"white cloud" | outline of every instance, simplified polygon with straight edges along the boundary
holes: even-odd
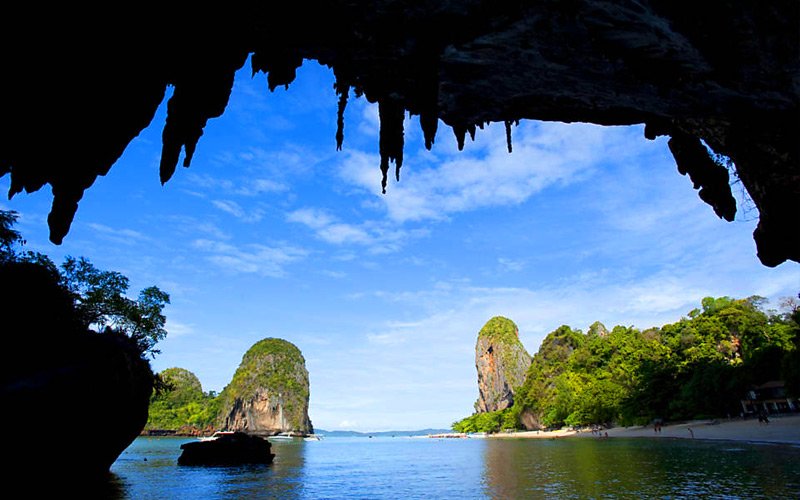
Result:
[[[452,214],[490,207],[518,205],[547,187],[582,181],[602,161],[614,156],[621,161],[635,152],[632,148],[624,149],[622,144],[633,132],[612,128],[578,124],[539,123],[521,125],[516,129],[514,153],[507,153],[504,128],[496,125],[490,126],[482,132],[478,146],[452,155],[445,154],[439,166],[434,168],[425,162],[437,160],[436,154],[427,159],[425,155],[413,156],[418,162],[415,166],[407,160],[401,172],[402,182],[389,185],[385,195],[380,195],[380,181],[379,160],[378,156],[356,151],[347,153],[340,170],[341,177],[348,184],[374,194],[388,217],[396,222],[445,219]]]
[[[95,223],[88,223],[87,226],[91,228],[98,236],[106,240],[122,244],[129,245],[150,239],[147,236],[137,231],[129,229],[118,229]]]
[[[304,224],[313,229],[321,229],[334,222],[334,218],[321,210],[313,208],[302,208],[287,214],[287,220],[291,222],[296,222]]]
[[[367,339],[370,344],[383,345],[397,345],[402,344],[406,342],[405,338],[395,333],[385,333],[381,334],[367,334]]]
[[[321,273],[326,276],[337,279],[341,279],[347,277],[347,273],[336,271],[326,270],[322,270]]]
[[[192,247],[207,253],[207,260],[219,266],[238,273],[253,273],[273,277],[283,277],[285,273],[284,267],[289,264],[304,259],[308,254],[307,250],[287,245],[274,247],[258,244],[251,244],[238,247],[222,242],[200,239],[194,241]]]
[[[188,335],[195,333],[195,329],[194,325],[190,324],[182,323],[168,317],[166,321],[165,328],[167,330],[169,338],[173,338]]]
[[[372,221],[367,221],[357,225],[342,222],[336,217],[323,210],[311,207],[306,207],[287,213],[286,217],[287,221],[302,224],[313,230],[317,238],[334,245],[358,245],[367,246],[370,253],[377,254],[396,252],[409,241],[426,236],[430,232],[424,229],[406,230],[393,227],[386,228]],[[340,256],[339,260],[346,260],[353,257]]]
[[[237,202],[229,200],[213,200],[212,204],[219,209],[230,214],[239,219],[246,222],[259,222],[263,217],[264,211],[258,208],[250,210],[248,214]]]
[[[266,193],[274,193],[283,192],[289,190],[289,186],[287,184],[268,179],[252,179],[250,183],[242,186],[238,189],[237,193],[247,196],[254,196]]]
[[[515,260],[501,257],[497,259],[503,271],[510,272],[521,271],[525,266],[525,262],[521,260]]]

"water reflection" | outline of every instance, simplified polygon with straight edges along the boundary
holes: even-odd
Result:
[[[587,438],[552,440],[488,440],[484,449],[484,493],[491,499],[525,498],[634,498],[643,496],[669,498],[800,498],[800,450],[788,446],[748,445],[733,446],[712,442]]]
[[[119,500],[147,498],[170,499],[201,498],[205,500],[275,498],[312,500],[338,498],[424,500],[432,498],[466,500],[478,499],[603,498],[800,498],[800,447],[667,440],[627,439],[494,440],[450,439],[383,439],[341,438],[309,443],[301,441],[274,443],[275,462],[267,466],[235,467],[189,467],[176,465],[182,441],[176,438],[150,441],[140,439],[114,464],[105,497]]]
[[[166,438],[147,442],[145,446],[131,446],[115,463],[103,498],[119,500],[141,498],[163,498],[164,492],[173,492],[183,498],[196,498],[211,499],[234,498],[246,500],[275,497],[289,499],[302,498],[303,483],[302,472],[305,468],[304,443],[300,441],[272,444],[276,457],[272,464],[224,467],[181,466],[177,464],[177,458],[180,454],[180,445],[188,441],[184,439]]]

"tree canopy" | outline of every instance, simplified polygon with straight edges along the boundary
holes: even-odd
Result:
[[[495,431],[501,428],[542,428],[565,425],[585,425],[615,422],[626,423],[645,423],[654,419],[685,419],[737,415],[741,410],[740,402],[748,387],[773,380],[783,380],[788,394],[795,396],[800,395],[800,308],[794,298],[784,299],[781,312],[763,310],[767,300],[754,296],[744,299],[705,297],[700,306],[678,322],[643,331],[632,327],[616,326],[609,333],[601,323],[592,324],[587,334],[563,325],[548,335],[534,357],[523,384],[515,390],[515,403],[512,408],[491,414],[475,415],[455,423],[452,428],[466,432]]]
[[[142,356],[159,354],[155,344],[166,336],[164,308],[170,301],[169,295],[154,285],[140,291],[136,299],[128,298],[129,279],[118,272],[100,270],[85,258],[67,257],[60,267],[55,265],[49,257],[38,252],[19,252],[16,247],[25,243],[20,233],[13,228],[18,218],[14,211],[0,211],[0,262],[25,262],[37,265],[53,275],[59,284],[72,298],[76,317],[82,327],[99,331],[111,330],[124,334],[134,341]]]

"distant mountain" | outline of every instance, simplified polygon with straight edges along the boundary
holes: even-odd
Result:
[[[450,429],[435,429],[427,428],[429,429],[416,430],[369,432],[347,431],[328,431],[320,429],[315,429],[315,434],[330,437],[400,437],[416,436],[432,434],[436,434],[452,432]]]

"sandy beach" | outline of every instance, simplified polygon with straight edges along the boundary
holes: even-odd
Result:
[[[539,431],[530,431],[494,434],[490,438],[523,438],[548,439],[574,437],[599,439],[605,437],[605,432],[611,438],[626,437],[624,438],[687,439],[728,440],[775,443],[800,444],[800,414],[773,417],[768,424],[759,423],[757,419],[742,420],[738,419],[720,419],[716,425],[707,420],[666,424],[662,428],[660,433],[654,433],[653,426],[619,427],[612,428],[594,434],[589,430],[577,431],[561,430],[549,432]]]

